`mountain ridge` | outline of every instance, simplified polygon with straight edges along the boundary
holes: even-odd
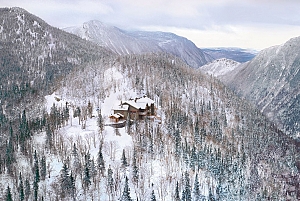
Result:
[[[139,54],[155,52],[166,52],[177,56],[194,68],[197,68],[207,63],[208,62],[212,61],[212,58],[197,47],[194,43],[189,40],[185,38],[172,33],[164,32],[157,32],[135,31],[128,31],[122,30],[116,27],[107,25],[104,23],[96,20],[92,20],[85,23],[79,27],[71,27],[63,29],[74,34],[91,41],[97,44],[102,46],[107,47],[114,52],[118,54]]]
[[[224,76],[221,80],[225,82],[229,86],[237,91],[241,95],[245,97],[260,108],[263,113],[264,113],[279,126],[278,127],[294,137],[299,136],[300,128],[298,122],[300,110],[297,105],[300,100],[300,94],[299,79],[300,75],[299,71],[300,65],[300,56],[299,52],[300,48],[300,36],[289,40],[285,43],[281,45],[271,47],[261,51],[254,59],[243,65],[233,74]]]

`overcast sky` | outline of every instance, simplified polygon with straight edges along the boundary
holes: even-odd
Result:
[[[11,7],[16,6],[21,7],[43,19],[51,25],[61,28],[78,25],[90,20],[98,20],[123,29],[138,30],[163,31],[172,32],[185,37],[191,40],[200,48],[209,47],[236,47],[249,48],[260,50],[274,45],[281,44],[293,37],[300,36],[300,13],[299,15],[300,4],[300,0],[89,0],[85,1],[81,0],[0,0],[0,7]]]

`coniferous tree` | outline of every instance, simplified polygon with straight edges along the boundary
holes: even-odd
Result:
[[[41,180],[45,180],[46,176],[46,160],[45,156],[42,156],[41,160],[41,164],[40,173]]]
[[[93,108],[93,106],[89,100],[88,103],[87,109],[89,118],[92,118]]]
[[[11,191],[9,186],[8,185],[6,192],[6,196],[5,197],[6,201],[13,201]]]
[[[179,185],[177,180],[176,184],[175,195],[174,201],[180,201],[181,199],[180,200],[179,189]]]
[[[182,201],[190,201],[192,200],[191,193],[191,189],[189,176],[187,172],[185,172],[184,181],[185,184],[184,187],[182,194]]]
[[[190,162],[190,166],[193,171],[195,171],[195,167],[197,163],[198,160],[195,146],[193,146],[191,153]]]
[[[25,195],[27,200],[29,196],[31,191],[29,179],[28,181],[28,178],[26,178],[25,183]]]
[[[94,181],[97,174],[96,165],[95,167],[94,157],[91,161],[90,166],[90,170],[91,178],[93,178],[93,182]]]
[[[70,178],[70,186],[71,184],[70,188],[70,192],[69,192],[71,195],[74,201],[75,199],[76,201],[75,196],[76,190],[75,179],[72,172],[71,171]]]
[[[121,161],[122,163],[122,167],[124,167],[124,168],[128,166],[127,159],[125,155],[125,149],[123,149]]]
[[[125,183],[124,188],[122,195],[120,199],[120,201],[132,201],[131,197],[130,196],[130,189],[128,185],[128,179],[126,175],[125,179]]]
[[[100,133],[102,133],[104,128],[104,124],[103,119],[101,112],[101,109],[99,109],[98,112],[98,121],[97,121],[99,129],[100,129]]]
[[[195,179],[193,192],[195,201],[199,201],[200,199],[200,191],[198,178],[198,174],[196,173]]]
[[[155,195],[154,190],[152,190],[151,197],[150,201],[151,200],[152,201],[156,201],[156,199]]]
[[[26,116],[26,113],[24,109],[23,112],[23,113],[20,119],[19,132],[19,141],[20,147],[22,152],[24,153],[25,149],[25,140],[29,138],[30,137],[30,133],[28,123]]]
[[[66,123],[69,119],[70,116],[69,112],[68,103],[67,101],[64,109],[63,117],[64,115],[64,121],[66,121]]]
[[[72,151],[73,161],[73,167],[76,173],[79,174],[81,171],[81,163],[79,157],[77,148],[75,143],[74,142]]]
[[[61,194],[63,198],[70,194],[71,194],[71,192],[72,186],[70,177],[69,173],[69,169],[66,163],[66,161],[63,165],[61,172],[60,178]]]
[[[134,182],[138,182],[139,175],[138,171],[139,173],[138,165],[137,167],[136,160],[136,150],[134,149],[133,153],[132,168],[132,175],[133,173],[132,177]]]
[[[113,172],[110,166],[109,164],[109,166],[107,176],[107,184],[109,191],[109,193],[112,193],[114,188],[114,187]]]
[[[175,134],[175,156],[177,159],[178,160],[180,156],[181,152],[181,138],[179,129],[176,129]]]
[[[194,137],[195,142],[198,146],[200,143],[200,139],[201,141],[200,135],[199,122],[198,117],[195,124]]]
[[[51,150],[53,142],[53,138],[52,133],[50,126],[50,125],[48,122],[46,129],[46,147],[50,149]]]
[[[19,197],[20,201],[23,201],[25,199],[24,188],[22,177],[21,173],[20,172],[19,181]]]
[[[99,148],[97,160],[97,165],[98,169],[102,175],[104,174],[105,170],[105,162],[103,158],[102,150],[102,146],[100,144]]]
[[[10,136],[6,146],[6,150],[5,161],[8,173],[12,173],[12,168],[11,168],[13,163],[15,162],[15,156],[14,149],[13,138],[14,137]]]
[[[212,192],[211,187],[209,190],[209,201],[215,201],[215,198]]]
[[[90,171],[87,163],[86,162],[84,169],[84,176],[83,178],[84,188],[86,191],[89,187],[91,183],[91,180]]]
[[[37,201],[38,199],[38,190],[39,186],[37,181],[35,179],[33,183],[34,197],[34,201]]]
[[[35,181],[38,183],[40,180],[40,176],[39,167],[38,158],[36,150],[35,149],[34,156],[34,167]]]
[[[81,116],[81,112],[80,107],[77,107],[74,112],[73,115],[74,118],[78,117],[79,121],[79,126],[80,124]]]

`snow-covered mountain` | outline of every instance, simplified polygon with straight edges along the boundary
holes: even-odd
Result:
[[[77,35],[83,38],[91,41],[101,46],[106,47],[116,53],[121,55],[128,54],[139,54],[155,52],[164,52],[172,54],[180,58],[192,67],[197,68],[211,61],[212,61],[212,57],[202,51],[201,49],[197,48],[195,44],[189,40],[183,37],[181,37],[172,33],[162,32],[131,31],[125,31],[113,26],[111,26],[99,21],[94,20],[85,23],[79,27],[75,27],[65,28],[66,31]]]
[[[219,59],[215,60],[214,61],[205,65],[198,69],[201,71],[210,75],[212,75],[218,78],[222,76],[235,70],[240,64],[240,63],[233,60],[228,59],[224,58]]]
[[[285,135],[270,122],[253,106],[239,97],[216,79],[188,66],[182,59],[170,54],[153,53],[129,55],[117,55],[90,42],[52,27],[23,10],[14,8],[0,10],[0,41],[7,46],[1,46],[1,66],[6,72],[1,78],[9,83],[2,82],[0,87],[1,103],[5,102],[0,108],[0,200],[127,200],[299,200],[300,196],[300,157],[299,142]],[[142,110],[126,112],[145,116],[140,118],[127,119],[125,127],[117,128],[109,126],[107,122],[116,122],[111,109],[125,100],[133,100],[144,93],[154,101],[154,113],[148,114]],[[45,100],[43,104],[34,105],[45,112],[41,114],[30,115],[33,109],[27,107],[28,102],[36,102],[38,97]],[[15,118],[10,115],[8,104],[15,105],[23,105],[23,110]]]
[[[294,137],[300,137],[300,87],[299,83],[300,79],[300,36],[289,40],[283,45],[271,47],[260,52],[254,59],[249,62],[244,64],[238,68],[236,72],[226,75],[223,80],[227,84],[260,108],[261,111],[263,112],[283,130]]]
[[[211,56],[215,59],[225,58],[233,60],[241,63],[249,61],[255,57],[258,53],[257,51],[249,49],[235,48],[202,48],[203,51]]]

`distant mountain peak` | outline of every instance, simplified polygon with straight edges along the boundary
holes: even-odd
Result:
[[[177,35],[173,33],[156,31],[157,32],[137,31],[128,31],[122,30],[118,28],[96,20],[92,20],[84,23],[81,27],[70,27],[65,29],[65,31],[72,33],[80,37],[91,41],[101,46],[108,48],[114,52],[120,55],[135,54],[141,54],[155,52],[165,52],[176,56],[180,58],[192,67],[197,68],[213,60],[209,55],[205,53],[200,49],[191,41],[183,37]]]

